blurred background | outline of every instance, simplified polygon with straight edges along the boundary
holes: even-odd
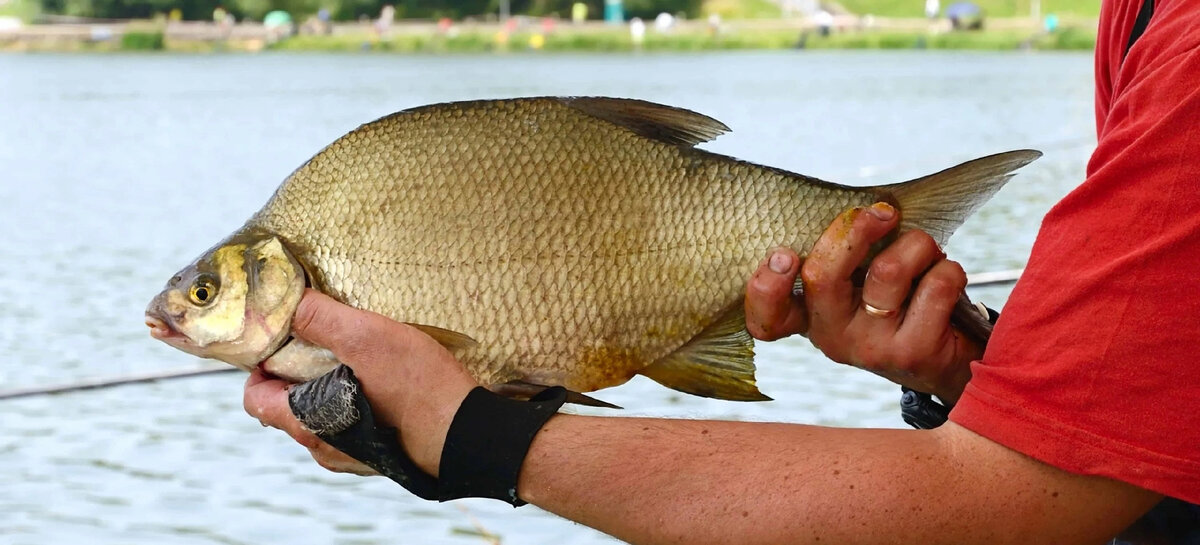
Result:
[[[702,50],[820,48],[1054,49],[1089,50],[1094,46],[1098,0],[398,0],[0,0],[0,50],[149,50],[204,51],[282,49],[316,51],[389,51],[412,52]]]
[[[286,175],[326,144],[358,125],[404,108],[453,100],[540,95],[606,95],[645,99],[692,109],[722,120],[734,130],[704,149],[845,184],[868,185],[914,178],[978,156],[1019,148],[1039,148],[1047,155],[1027,168],[961,229],[946,250],[971,273],[1022,268],[1044,212],[1081,181],[1094,140],[1091,57],[1097,2],[1006,0],[980,2],[974,19],[947,20],[948,7],[919,0],[847,0],[840,4],[816,2],[649,0],[572,4],[550,0],[461,2],[404,0],[389,6],[370,0],[0,0],[7,27],[1,33],[0,108],[0,398],[5,392],[197,367],[202,362],[150,339],[141,317],[146,304],[173,272],[246,221]],[[535,509],[474,500],[437,505],[416,500],[390,481],[327,473],[281,432],[262,428],[241,410],[242,374],[237,373],[0,400],[0,543],[191,544],[323,543],[335,544],[613,543],[608,537]],[[596,395],[627,408],[618,415],[778,421],[853,427],[900,427],[897,387],[866,373],[829,363],[801,337],[758,346],[759,386],[776,401],[756,404],[715,401],[676,393],[642,378]],[[972,297],[1001,309],[1010,286],[971,288]],[[272,11],[287,12],[286,23],[264,25]],[[1080,50],[1044,51],[1068,41]]]

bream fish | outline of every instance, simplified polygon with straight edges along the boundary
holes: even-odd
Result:
[[[155,337],[189,353],[250,369],[261,363],[266,371],[298,383],[320,376],[338,364],[329,352],[290,338],[290,320],[307,285],[346,303],[416,325],[450,348],[481,383],[519,396],[555,384],[580,393],[618,385],[639,374],[686,393],[731,400],[764,400],[754,378],[753,343],[745,328],[742,296],[749,276],[769,249],[787,245],[803,256],[837,215],[850,207],[888,201],[901,212],[901,231],[921,228],[942,244],[961,223],[1039,152],[1026,149],[980,158],[910,182],[862,188],[848,187],[704,151],[694,147],[729,130],[723,123],[691,111],[630,99],[546,97],[437,104],[399,112],[362,126],[333,142],[289,176],[266,204],[238,230],[173,276],[147,309],[146,321]]]

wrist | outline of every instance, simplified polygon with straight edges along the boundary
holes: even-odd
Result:
[[[957,403],[971,377],[970,366],[970,361],[958,365],[954,374],[943,381],[941,387],[928,390],[928,392],[941,400],[946,406],[951,407]]]
[[[459,408],[470,391],[479,385],[473,381],[468,382],[459,382],[442,389],[435,395],[422,396],[401,412],[401,421],[393,423],[400,430],[401,442],[408,454],[421,469],[433,477],[439,477],[441,459],[448,431]]]
[[[949,406],[953,406],[961,396],[971,378],[971,363],[982,358],[984,350],[982,346],[966,338],[962,335],[955,333],[955,342],[951,365],[945,368],[942,376],[935,387],[923,390],[936,396]]]

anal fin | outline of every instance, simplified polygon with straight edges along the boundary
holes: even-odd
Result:
[[[488,387],[492,392],[506,397],[529,398],[550,387],[545,385],[535,384],[522,381],[511,381],[506,383],[492,385]],[[566,402],[579,405],[615,409],[622,409],[622,407],[596,399],[579,392],[567,390]]]
[[[743,302],[740,300],[716,321],[678,350],[643,369],[639,373],[669,388],[704,397],[741,401],[767,401],[772,399],[761,393],[756,386],[753,341],[746,330]]]

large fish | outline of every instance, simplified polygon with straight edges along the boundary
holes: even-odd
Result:
[[[694,148],[728,130],[720,121],[689,111],[634,99],[548,97],[439,104],[402,111],[362,126],[330,144],[287,178],[266,205],[238,230],[172,277],[146,311],[153,336],[194,355],[219,359],[248,370],[261,363],[266,371],[294,381],[311,380],[337,365],[330,353],[289,338],[290,321],[306,284],[351,305],[416,325],[452,349],[480,383],[518,395],[556,384],[581,393],[618,385],[639,373],[675,390],[729,400],[764,400],[755,383],[752,342],[745,329],[742,299],[746,280],[769,249],[787,245],[803,255],[841,211],[883,200],[902,213],[901,231],[921,228],[941,243],[1020,168],[1041,155],[1027,149],[982,158],[919,179],[892,185],[852,188]]]

